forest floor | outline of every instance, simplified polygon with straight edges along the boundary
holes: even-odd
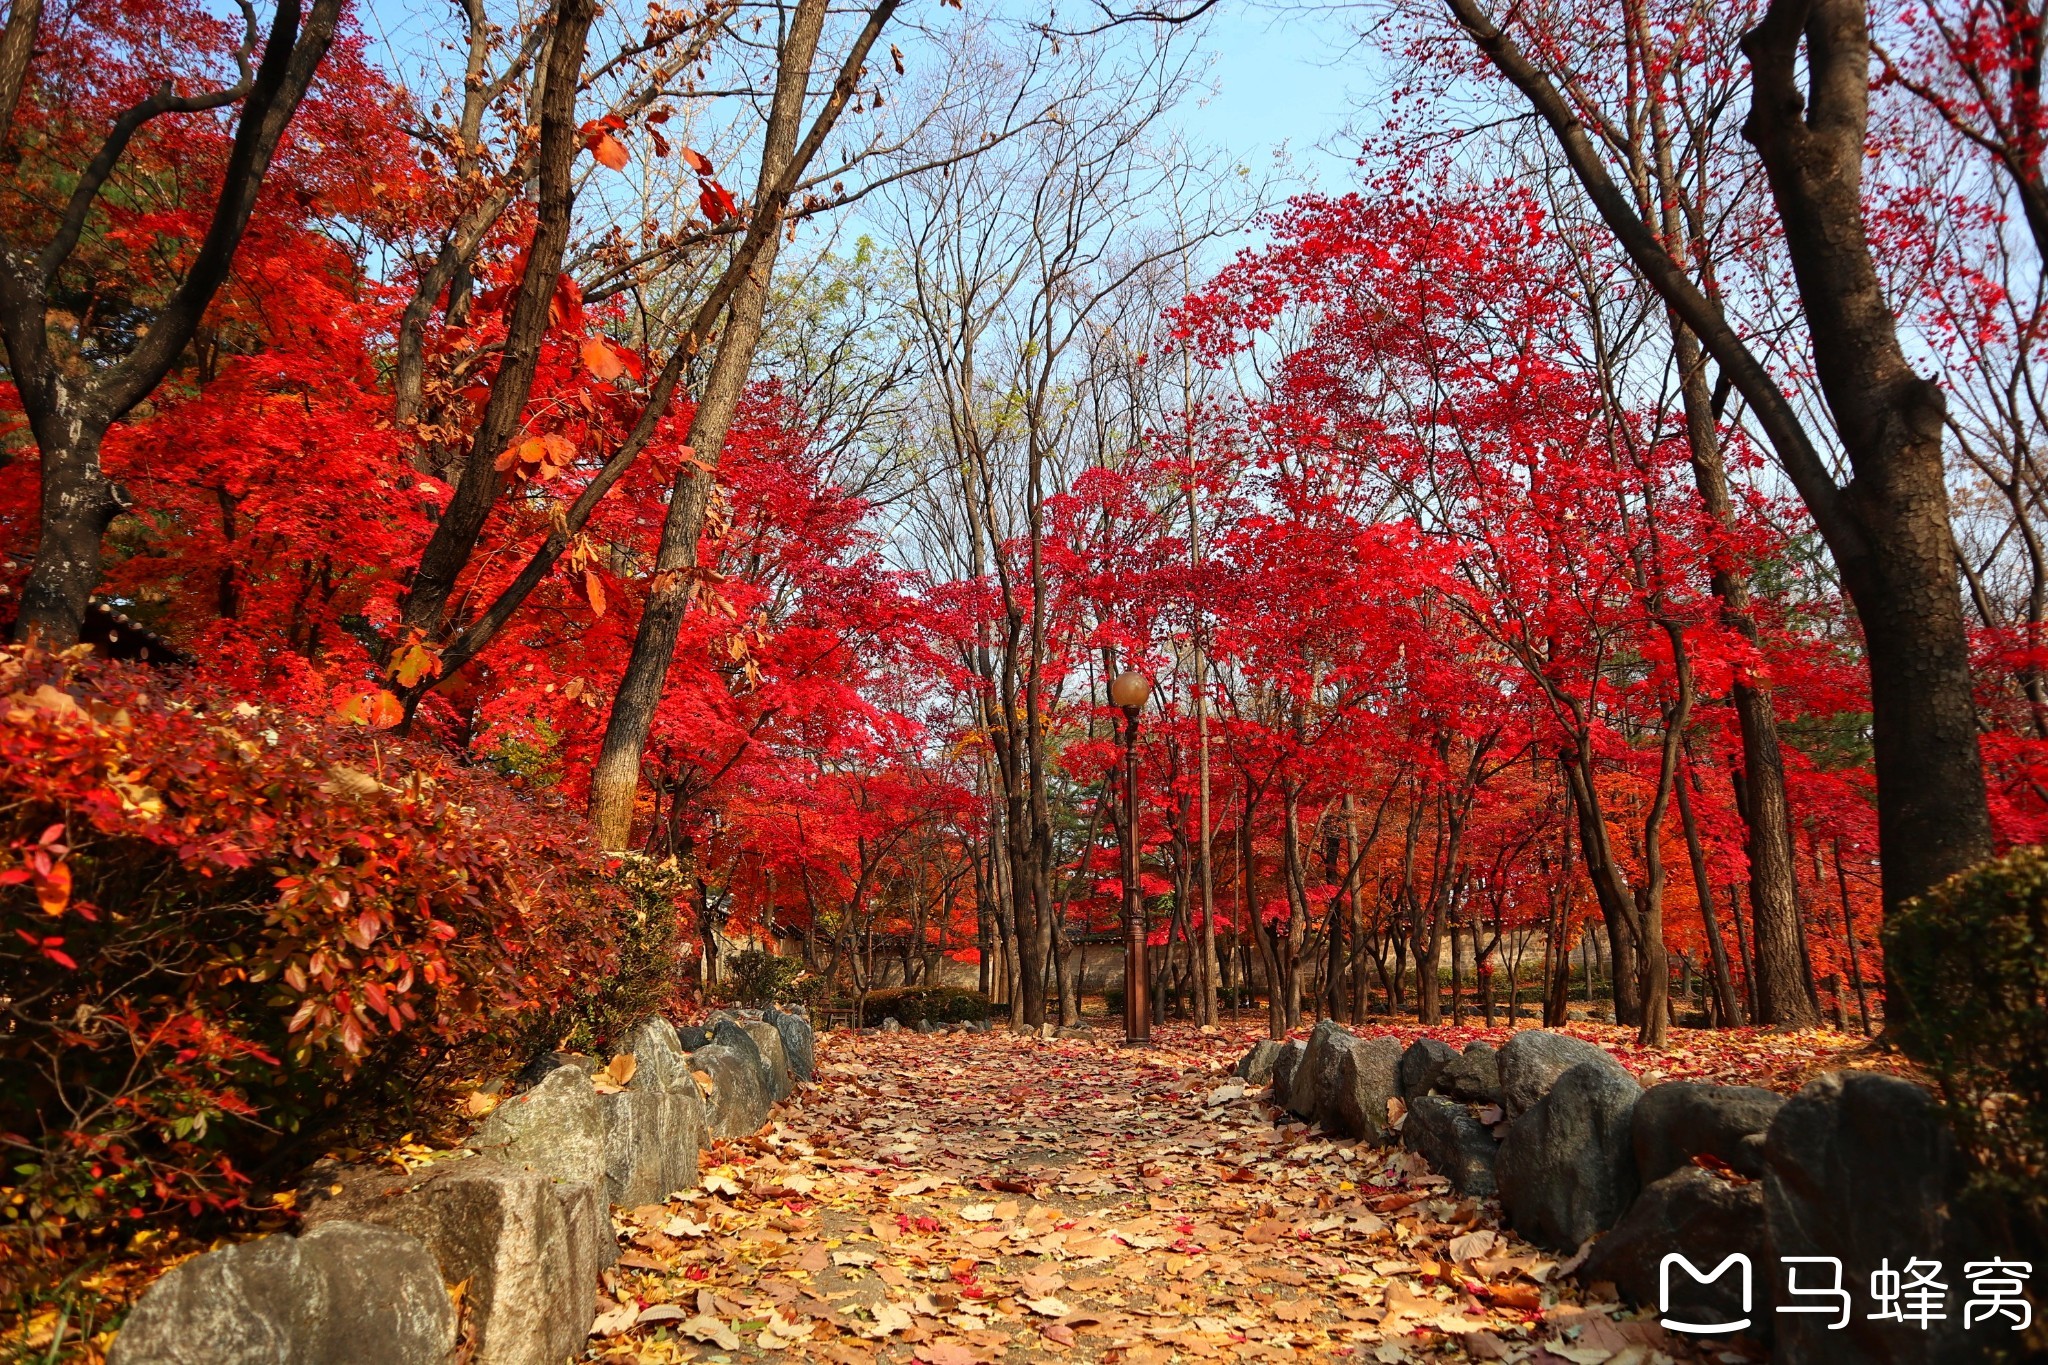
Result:
[[[1237,1092],[1230,1070],[1257,1033],[1250,1024],[1204,1033],[1184,1024],[1159,1027],[1155,1048],[1127,1052],[1108,1027],[1088,1039],[996,1034],[820,1035],[819,1083],[779,1109],[767,1132],[710,1149],[701,1187],[665,1204],[621,1212],[627,1254],[610,1276],[590,1354],[609,1362],[801,1360],[945,1364],[1066,1358],[1101,1362],[1506,1360],[1561,1365],[1733,1362],[1760,1358],[1740,1343],[1687,1341],[1564,1274],[1558,1260],[1503,1229],[1496,1204],[1459,1197],[1408,1152],[1330,1139]],[[1576,1025],[1571,1031],[1612,1047],[1643,1081],[1690,1077],[1792,1088],[1829,1066],[1887,1064],[1849,1035],[1677,1032],[1665,1053],[1638,1052],[1624,1030]],[[1505,1037],[1507,1030],[1430,1028],[1449,1041]],[[1412,1026],[1360,1030],[1406,1038],[1422,1032]]]

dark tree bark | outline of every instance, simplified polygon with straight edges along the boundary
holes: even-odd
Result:
[[[1760,959],[1763,964],[1760,1023],[1799,1027],[1818,1022],[1798,967],[1798,915],[1792,832],[1775,706],[1768,686],[1755,675],[1739,675],[1732,688],[1742,747],[1743,817]],[[1645,6],[1632,9],[1630,59],[1646,118],[1630,119],[1625,141],[1639,220],[1657,233],[1674,266],[1697,279],[1703,295],[1719,301],[1710,270],[1694,255],[1693,242],[1706,238],[1708,213],[1698,186],[1686,184],[1679,173],[1665,75],[1653,55],[1654,40]],[[1665,305],[1695,486],[1711,519],[1732,534],[1736,527],[1719,424],[1719,410],[1711,396],[1700,342],[1676,308]],[[1723,553],[1712,563],[1711,583],[1724,625],[1761,650],[1748,574]],[[1711,895],[1703,894],[1702,906],[1711,911]]]
[[[1238,833],[1238,848],[1240,864],[1241,912],[1248,922],[1258,951],[1267,996],[1268,1036],[1276,1040],[1285,1038],[1290,1027],[1281,985],[1282,970],[1276,937],[1262,915],[1257,895],[1254,815],[1260,794],[1246,775],[1242,788],[1243,798]]]
[[[1615,864],[1592,768],[1589,743],[1584,752],[1566,757],[1563,768],[1578,824],[1582,856],[1600,908],[1607,935],[1616,1024],[1639,1026],[1643,1018],[1642,986],[1634,931],[1632,898],[1621,870]]]
[[[1793,861],[1791,820],[1775,705],[1769,688],[1755,678],[1739,677],[1731,688],[1741,736],[1743,803],[1751,902],[1757,937],[1759,1023],[1803,1028],[1818,1022],[1801,970],[1798,946],[1800,930]],[[1709,514],[1723,527],[1734,528],[1734,515],[1721,445],[1697,340],[1675,313],[1670,317],[1696,487]],[[1723,623],[1754,645],[1761,645],[1747,577],[1738,567],[1717,556],[1711,576]],[[1717,969],[1725,967],[1725,950],[1716,959]],[[1703,891],[1702,905],[1710,909],[1710,897]]]
[[[49,241],[38,245],[0,237],[0,331],[13,381],[42,460],[39,542],[14,629],[16,638],[61,646],[75,643],[101,572],[102,539],[109,524],[127,505],[127,496],[102,470],[99,451],[107,429],[151,392],[183,354],[226,277],[277,148],[332,41],[342,0],[316,0],[309,11],[296,0],[281,0],[261,47],[252,10],[237,57],[239,80],[222,90],[180,96],[168,82],[121,114],[76,182]],[[219,191],[192,263],[126,355],[105,367],[70,373],[49,342],[49,295],[91,221],[93,210],[136,133],[155,118],[221,109],[239,101],[243,104]],[[42,6],[37,0],[18,0],[0,37],[0,143],[8,140],[31,65]]]
[[[1860,191],[1868,113],[1870,44],[1863,0],[1773,0],[1764,20],[1744,39],[1756,89],[1744,136],[1757,148],[1773,189],[1814,345],[1816,372],[1854,474],[1839,496],[1844,512],[1862,531],[1858,554],[1835,554],[1865,632],[1871,678],[1885,903],[1892,908],[1991,854],[1992,842],[1943,460],[1944,393],[1908,365],[1865,236]],[[1798,80],[1802,46],[1808,80],[1803,93]]]
[[[1677,790],[1681,819],[1709,950],[1709,973],[1714,994],[1718,1024],[1722,1027],[1740,1027],[1745,1021],[1734,988],[1725,945],[1716,911],[1710,873],[1691,799],[1697,776],[1688,770],[1680,776]]]
[[[1860,952],[1855,929],[1845,869],[1842,859],[1842,841],[1838,835],[1833,841],[1833,849],[1836,879],[1848,953],[1851,985],[1856,995],[1862,1031],[1869,1036],[1872,1032],[1872,1023],[1866,987],[1860,960]]]

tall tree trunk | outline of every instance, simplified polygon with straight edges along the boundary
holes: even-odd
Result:
[[[540,102],[539,190],[533,235],[528,244],[525,266],[507,323],[500,361],[451,498],[442,511],[407,588],[403,609],[403,629],[392,645],[404,644],[406,636],[438,633],[449,600],[509,477],[497,464],[518,428],[529,400],[570,233],[574,193],[572,167],[579,144],[575,104],[585,56],[587,33],[595,13],[595,0],[558,0],[545,64]]]
[[[1412,952],[1415,960],[1418,1022],[1429,1025],[1440,1024],[1443,1019],[1441,972],[1444,918],[1441,904],[1433,894],[1426,911],[1418,917]]]
[[[1462,988],[1463,956],[1462,952],[1463,944],[1462,926],[1458,918],[1451,918],[1447,925],[1450,942],[1451,967],[1449,985],[1451,1021],[1454,1027],[1464,1027],[1465,1000]]]
[[[1580,752],[1564,762],[1567,781],[1577,816],[1582,855],[1600,907],[1608,938],[1610,977],[1614,997],[1615,1023],[1623,1025],[1641,1025],[1643,1018],[1642,982],[1635,933],[1633,896],[1614,857],[1590,763],[1590,749],[1582,744]]]
[[[1554,950],[1554,961],[1550,957],[1552,950],[1546,947],[1547,969],[1542,1019],[1546,1028],[1563,1028],[1569,1020],[1570,971],[1571,963],[1570,946],[1561,933]],[[1568,921],[1568,915],[1560,918]]]
[[[1196,711],[1198,784],[1197,873],[1201,899],[1200,962],[1200,1001],[1197,1011],[1197,1023],[1207,1025],[1218,1024],[1218,984],[1220,976],[1214,923],[1215,905],[1212,860],[1212,838],[1210,736],[1207,691],[1207,660],[1199,614],[1195,623],[1192,642],[1193,704]],[[1190,569],[1199,574],[1202,558],[1197,481],[1190,476],[1186,488]]]
[[[1759,964],[1759,1023],[1804,1028],[1818,1022],[1800,973],[1797,943],[1799,930],[1789,806],[1775,704],[1767,686],[1747,675],[1738,677],[1732,689],[1742,743],[1743,815]],[[1722,450],[1697,340],[1673,310],[1667,310],[1679,372],[1695,484],[1710,515],[1722,528],[1733,531],[1735,520]],[[1717,556],[1710,577],[1724,624],[1761,650],[1748,579],[1723,556]]]
[[[645,743],[665,686],[683,618],[699,585],[698,542],[717,467],[753,361],[781,233],[769,231],[748,273],[733,287],[725,327],[686,439],[696,461],[679,467],[656,556],[653,581],[593,772],[590,808],[594,832],[602,848],[623,847],[628,837]],[[753,213],[779,215],[785,173],[794,157],[812,69],[826,14],[826,0],[799,0],[781,40],[776,85],[767,121]],[[870,43],[876,27],[872,20],[861,37]],[[877,11],[893,9],[890,0]]]
[[[1871,684],[1884,901],[1890,910],[1991,853],[1991,832],[1941,448],[1945,402],[1940,386],[1917,375],[1907,363],[1870,254],[1860,195],[1867,126],[1871,53],[1864,0],[1775,0],[1743,43],[1752,65],[1752,106],[1743,132],[1763,161],[1798,284],[1820,385],[1854,476],[1839,486],[1788,398],[1713,301],[1700,291],[1616,185],[1578,115],[1547,74],[1472,0],[1447,0],[1460,25],[1549,126],[1580,182],[1646,282],[1677,310],[1748,404],[1827,543],[1863,626]]]
[[[1860,954],[1854,924],[1851,904],[1842,857],[1842,841],[1838,835],[1832,843],[1837,884],[1843,919],[1851,982],[1856,995],[1862,1031],[1868,1036],[1873,1031],[1865,983],[1860,963]]]
[[[1343,803],[1345,823],[1344,852],[1348,874],[1344,893],[1345,907],[1353,947],[1349,964],[1351,1009],[1349,1022],[1355,1025],[1363,1024],[1370,1014],[1370,977],[1368,967],[1361,881],[1362,852],[1358,846],[1358,834],[1354,796],[1347,790]]]
[[[1283,779],[1283,826],[1282,839],[1283,879],[1289,910],[1281,962],[1283,974],[1284,1017],[1289,1030],[1301,1025],[1303,996],[1301,973],[1309,916],[1305,898],[1305,874],[1300,853],[1299,785],[1292,777]]]
[[[1813,341],[1816,374],[1855,474],[1840,500],[1862,534],[1861,553],[1835,554],[1863,627],[1870,664],[1884,898],[1889,910],[1991,854],[1992,842],[1942,449],[1946,399],[1939,385],[1918,375],[1905,359],[1865,235],[1860,189],[1868,115],[1870,46],[1863,0],[1773,0],[1764,20],[1744,38],[1756,89],[1744,134],[1758,150],[1773,190]],[[1808,86],[1798,85],[1802,46]]]
[[[1273,933],[1262,915],[1256,892],[1254,823],[1255,798],[1247,781],[1239,837],[1239,846],[1244,912],[1257,947],[1265,979],[1270,1038],[1283,1039],[1290,1028],[1281,980],[1282,973],[1279,949]]]
[[[1709,950],[1710,972],[1720,1027],[1739,1027],[1745,1022],[1734,990],[1725,946],[1716,911],[1710,873],[1692,802],[1692,789],[1697,776],[1690,771],[1680,775],[1678,791],[1680,814]]]

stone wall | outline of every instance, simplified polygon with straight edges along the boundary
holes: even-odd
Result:
[[[1965,1330],[1962,1296],[1951,1297],[1946,1317],[1921,1325],[1872,1318],[1872,1274],[1921,1258],[1943,1262],[1950,1290],[1965,1288],[1964,1265],[2010,1254],[1993,1229],[1975,1225],[1963,1210],[1964,1163],[1927,1090],[1897,1077],[1865,1072],[1823,1074],[1792,1098],[1750,1087],[1672,1080],[1644,1090],[1610,1053],[1589,1042],[1542,1030],[1519,1031],[1498,1049],[1477,1041],[1460,1052],[1437,1040],[1363,1040],[1325,1019],[1305,1041],[1259,1042],[1237,1066],[1248,1087],[1268,1083],[1273,1104],[1336,1135],[1405,1146],[1421,1155],[1461,1194],[1498,1199],[1505,1221],[1528,1240],[1564,1255],[1584,1281],[1613,1283],[1625,1298],[1660,1311],[1667,1324],[1724,1325],[1740,1321],[1779,1365],[1976,1361],[2019,1345],[2006,1330]],[[1785,1257],[1833,1258],[1855,1307],[1846,1323],[1808,1294],[1792,1304]],[[1707,1282],[1673,1271],[1669,1298],[1660,1303],[1666,1256],[1684,1256]],[[1738,1254],[1753,1270],[1745,1297],[1737,1273],[1712,1273]]]
[[[680,1031],[660,1016],[645,1020],[630,1038],[631,1074],[574,1054],[549,1054],[527,1069],[472,1136],[466,1152],[408,1174],[372,1168],[323,1173],[302,1193],[303,1229],[208,1252],[178,1265],[141,1295],[111,1347],[108,1365],[233,1365],[286,1361],[294,1365],[440,1365],[453,1357],[459,1333],[473,1365],[554,1365],[581,1356],[594,1315],[599,1272],[619,1258],[609,1207],[649,1204],[697,1183],[699,1153],[712,1138],[752,1133],[765,1125],[771,1105],[814,1078],[814,1038],[803,1011],[723,1011]]]

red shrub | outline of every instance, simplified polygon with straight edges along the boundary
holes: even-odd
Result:
[[[251,1163],[286,1159],[337,1127],[368,1128],[434,1089],[436,1074],[507,1063],[574,1030],[603,1032],[609,1015],[592,1001],[618,974],[626,936],[647,920],[570,822],[510,793],[492,771],[458,767],[433,751],[223,698],[169,691],[164,678],[88,662],[82,650],[55,657],[0,650],[0,985],[0,1141],[18,1186],[0,1193],[17,1236],[182,1206],[194,1212],[235,1204]]]

